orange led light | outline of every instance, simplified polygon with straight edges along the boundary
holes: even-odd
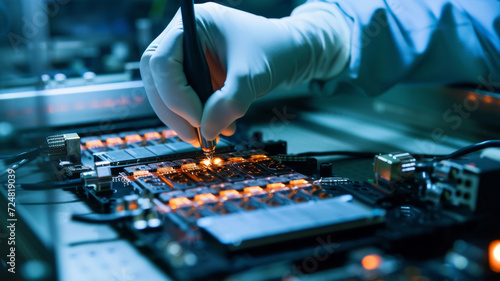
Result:
[[[152,132],[144,134],[144,138],[147,140],[154,140],[161,139],[161,137],[162,137],[160,133],[156,132]]]
[[[371,254],[364,257],[363,258],[361,261],[361,263],[364,269],[369,270],[373,270],[379,267],[381,263],[382,260],[380,256],[375,254]]]
[[[285,185],[286,184],[284,184],[280,182],[278,183],[274,183],[266,185],[266,188],[272,191],[278,191],[282,190],[287,189]]]
[[[103,107],[111,107],[115,106],[115,101],[113,99],[109,98],[107,100],[106,98],[103,102]]]
[[[270,158],[268,156],[263,154],[258,154],[260,155],[253,155],[252,154],[251,159],[256,160],[261,160]]]
[[[233,189],[234,190],[228,190],[220,191],[219,195],[223,200],[227,200],[236,198],[240,198],[241,196],[241,195],[238,191]]]
[[[135,203],[130,203],[128,207],[129,210],[136,210],[138,207],[139,206]]]
[[[245,162],[246,160],[242,157],[235,157],[227,159],[227,161],[233,162],[236,163]]]
[[[208,159],[204,159],[206,160],[203,160],[200,162],[202,165],[209,166],[211,165],[211,161]]]
[[[201,163],[201,164],[206,166],[217,165],[221,165],[223,161],[221,158],[215,158],[211,159],[205,159],[199,162]]]
[[[122,139],[118,137],[114,137],[116,138],[108,138],[106,141],[107,145],[110,146],[114,146],[123,145],[123,143],[124,143]]]
[[[104,145],[101,140],[91,140],[86,142],[86,146],[89,150],[90,149],[101,147],[104,147]]]
[[[133,135],[129,135],[125,137],[125,141],[130,144],[131,143],[133,143],[142,142],[143,140],[141,136],[137,134]]]
[[[307,180],[303,179],[299,179],[297,180],[293,180],[288,183],[293,186],[306,184],[310,183]]]
[[[469,93],[467,97],[467,99],[468,99],[472,101],[478,100],[477,99],[477,98],[476,94],[472,93]]]
[[[149,174],[149,171],[145,170],[139,170],[141,171],[137,171],[133,172],[133,175],[136,177],[147,175]]]
[[[222,164],[223,160],[220,158],[215,158],[212,160],[212,164],[217,165],[218,165]]]
[[[187,164],[183,164],[181,167],[181,169],[188,170],[196,168],[197,164],[196,166],[196,163],[189,163]]]
[[[250,186],[252,187],[248,187],[244,188],[244,193],[248,196],[250,196],[258,194],[264,193],[264,190],[259,186]]]
[[[178,208],[189,206],[192,206],[192,201],[185,197],[181,197],[177,198],[174,198],[169,200],[169,206],[170,206],[172,210],[174,210]]]
[[[217,202],[218,200],[216,196],[210,193],[205,193],[207,194],[200,194],[195,196],[194,199],[195,200],[197,204],[201,205],[207,203]]]
[[[490,243],[489,248],[489,259],[490,269],[494,272],[500,273],[500,240],[495,240]]]
[[[116,211],[119,212],[124,211],[125,210],[123,206],[121,205],[120,205],[116,207]]]
[[[485,102],[488,103],[492,103],[493,99],[491,96],[485,96],[484,99]]]
[[[165,139],[170,138],[177,136],[177,133],[175,131],[171,130],[164,130],[162,133],[162,134]]]
[[[174,171],[174,167],[161,167],[163,168],[158,168],[157,171],[159,174],[171,173],[170,172]]]

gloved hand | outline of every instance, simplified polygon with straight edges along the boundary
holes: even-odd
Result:
[[[342,13],[334,5],[320,2],[305,4],[295,9],[291,16],[280,19],[269,19],[212,3],[195,5],[195,11],[198,31],[203,48],[206,52],[215,92],[207,101],[203,109],[200,101],[193,89],[188,85],[183,69],[183,29],[179,11],[168,26],[151,44],[144,53],[141,60],[141,73],[149,100],[159,118],[168,126],[177,132],[180,138],[196,146],[199,146],[194,128],[201,126],[203,136],[209,140],[214,140],[219,134],[230,135],[235,131],[234,121],[244,115],[254,99],[263,96],[281,84],[291,85],[313,79],[329,80],[339,74],[347,65],[350,48],[350,29]]]

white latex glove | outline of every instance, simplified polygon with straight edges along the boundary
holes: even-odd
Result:
[[[350,47],[350,30],[345,18],[332,4],[322,3],[309,3],[296,8],[291,16],[280,19],[269,19],[212,3],[195,5],[198,31],[203,48],[206,52],[215,92],[207,101],[203,109],[200,101],[193,89],[188,85],[183,69],[183,29],[179,11],[164,31],[152,42],[143,55],[141,61],[141,73],[149,100],[158,116],[165,124],[177,132],[180,138],[196,146],[199,146],[194,128],[201,126],[204,137],[209,140],[215,139],[219,134],[230,135],[234,132],[235,127],[233,122],[244,115],[254,99],[263,96],[281,84],[291,85],[313,79],[329,80],[339,74],[347,65]]]

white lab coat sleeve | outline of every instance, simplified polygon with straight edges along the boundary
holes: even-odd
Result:
[[[350,59],[348,65],[338,77],[330,81],[316,81],[325,89],[340,90],[352,87],[372,96],[382,93],[397,83],[420,83],[447,84],[464,83],[478,85],[489,88],[500,86],[500,1],[495,0],[334,0],[311,0],[307,2],[331,2],[331,8],[340,10],[351,28],[351,38]]]

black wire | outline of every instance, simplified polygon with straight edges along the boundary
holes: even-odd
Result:
[[[415,154],[410,152],[411,155],[418,158],[435,158],[435,160],[442,160],[455,158],[469,154],[486,148],[496,147],[500,147],[500,140],[488,140],[465,147],[458,150],[450,154],[443,155],[427,154]],[[322,152],[308,152],[296,154],[290,156],[303,157],[309,157],[332,156],[348,156],[356,158],[371,158],[375,156],[384,153],[376,152],[368,152],[346,151],[324,151]]]
[[[72,216],[72,220],[89,223],[106,223],[122,221],[127,220],[141,213],[141,210],[136,210],[132,211],[126,211],[118,213],[104,214],[98,214],[94,213],[88,214],[73,214]]]
[[[347,156],[355,158],[373,158],[374,156],[382,154],[386,154],[387,153],[375,152],[367,152],[345,151],[325,151],[323,152],[308,152],[296,154],[290,156],[305,157],[309,157],[332,156]],[[441,156],[443,155],[425,154],[417,154],[409,153],[413,156],[419,158],[432,158]]]
[[[19,161],[19,162],[11,166],[0,173],[0,178],[4,176],[5,175],[10,174],[10,171],[13,170],[15,171],[23,166],[28,164],[34,160],[39,156],[41,151],[41,147],[38,147],[22,153],[3,161],[7,164],[10,164],[14,162]]]
[[[332,156],[347,156],[355,158],[372,158],[377,155],[383,154],[387,154],[386,153],[376,152],[366,152],[346,151],[326,151],[322,152],[309,152],[301,153],[293,155],[291,156],[304,157],[309,157]],[[443,155],[425,154],[417,154],[409,153],[413,156],[419,158],[432,158],[441,156]]]
[[[27,183],[15,184],[16,188],[21,188],[25,190],[42,190],[59,189],[63,189],[76,188],[82,186],[83,186],[84,182],[82,179],[72,179],[74,180],[70,180],[58,182],[59,181],[51,182],[31,183]]]
[[[322,152],[309,152],[301,153],[293,155],[291,156],[304,157],[309,157],[330,156],[337,156],[335,155],[343,156],[347,156],[359,158],[370,158],[375,156],[381,153],[377,152],[365,152],[345,151],[326,151]]]
[[[436,156],[436,160],[440,160],[451,159],[459,157],[487,148],[500,147],[500,140],[488,140],[482,142],[470,145],[462,148],[450,154],[437,157]]]
[[[39,155],[41,151],[41,147],[37,147],[29,150],[28,151],[17,154],[9,155],[1,155],[0,157],[6,164],[10,164],[20,160],[25,159],[35,158]]]
[[[0,155],[0,159],[7,159],[17,157],[21,155],[25,155],[33,151],[38,150],[40,149],[38,148],[34,148],[29,150],[28,151],[17,154],[5,155]]]
[[[30,163],[30,162],[34,160],[34,158],[30,158],[32,159],[23,159],[17,163],[6,169],[2,172],[0,174],[0,178],[4,176],[5,175],[9,174],[9,171],[12,170],[16,171],[16,170],[25,165]]]

